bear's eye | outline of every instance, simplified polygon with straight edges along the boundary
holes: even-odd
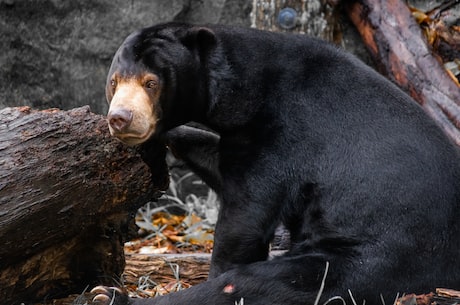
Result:
[[[150,80],[145,83],[145,87],[149,89],[156,89],[157,87],[157,82],[153,80]]]
[[[111,80],[110,84],[112,88],[115,88],[117,84],[115,80]]]

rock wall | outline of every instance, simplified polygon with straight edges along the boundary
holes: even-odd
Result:
[[[105,78],[113,55],[121,42],[129,33],[139,28],[161,22],[174,20],[196,23],[217,23],[250,26],[273,30],[282,30],[276,22],[281,9],[287,7],[294,8],[297,15],[297,26],[286,31],[304,32],[332,40],[360,57],[369,64],[371,63],[356,31],[343,15],[332,11],[328,4],[329,0],[132,0],[75,0],[71,1],[53,0],[0,0],[0,107],[25,105],[40,109],[55,107],[65,110],[89,104],[93,112],[105,114],[107,109],[104,93]],[[431,8],[435,5],[432,0],[411,0],[417,7],[429,3]],[[339,33],[339,41],[334,36]]]
[[[128,34],[138,28],[172,20],[200,23],[219,23],[249,26],[249,17],[252,1],[242,0],[79,0],[70,1],[49,0],[0,0],[0,107],[26,105],[41,109],[52,107],[68,109],[90,104],[92,112],[105,113],[107,109],[104,93],[105,78],[113,55],[121,42]]]

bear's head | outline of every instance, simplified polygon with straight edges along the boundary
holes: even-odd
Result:
[[[133,33],[126,38],[114,56],[108,75],[106,86],[106,97],[110,106],[107,117],[111,134],[126,144],[135,145],[143,143],[152,137],[203,115],[208,93],[207,86],[208,74],[206,61],[211,51],[216,46],[216,39],[212,29],[181,24],[165,24],[143,29]]]

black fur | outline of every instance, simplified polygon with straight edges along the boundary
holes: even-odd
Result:
[[[183,24],[166,24],[140,30],[128,37],[114,61],[114,68],[141,66],[158,75],[162,81],[161,112],[157,136],[166,135],[168,130],[190,121],[196,121],[216,131],[221,138],[209,141],[218,147],[210,149],[213,160],[204,167],[212,172],[205,178],[220,191],[222,205],[216,230],[210,280],[187,290],[159,298],[144,300],[116,299],[116,304],[233,304],[243,298],[245,304],[312,304],[316,298],[327,261],[330,267],[321,302],[337,294],[347,298],[349,288],[359,303],[366,298],[366,304],[380,304],[380,293],[390,304],[398,293],[427,293],[438,287],[460,288],[460,161],[458,151],[433,121],[401,90],[355,58],[327,43],[300,35],[284,34],[222,26],[199,27]],[[288,253],[272,260],[267,260],[270,241],[279,222],[291,232],[292,246]]]
[[[219,163],[219,156],[218,149],[220,136],[218,134],[198,127],[182,125],[167,132],[164,138],[165,141],[174,155],[178,158],[183,160],[198,176],[212,188],[218,192],[220,192],[221,184],[221,177],[218,169]]]

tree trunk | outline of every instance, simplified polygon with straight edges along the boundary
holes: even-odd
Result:
[[[251,17],[252,27],[264,30],[303,33],[322,38],[327,40],[334,41],[335,19],[333,15],[333,7],[327,4],[325,0],[310,0],[306,1],[292,0],[254,0]]]
[[[460,144],[460,89],[442,66],[428,46],[420,28],[413,17],[405,2],[401,0],[363,0],[354,2],[348,9],[350,18],[356,26],[376,63],[380,71],[411,95],[459,146]]]
[[[149,168],[144,164],[136,151],[117,142],[110,137],[105,119],[90,112],[88,106],[64,112],[54,109],[42,111],[33,111],[26,107],[18,108],[6,108],[0,111],[0,301],[5,304],[14,304],[82,292],[87,285],[105,283],[109,284],[122,273],[124,266],[123,242],[136,210],[142,205],[158,196],[159,190],[166,187],[168,179],[164,168],[159,168],[164,184],[153,185]]]

